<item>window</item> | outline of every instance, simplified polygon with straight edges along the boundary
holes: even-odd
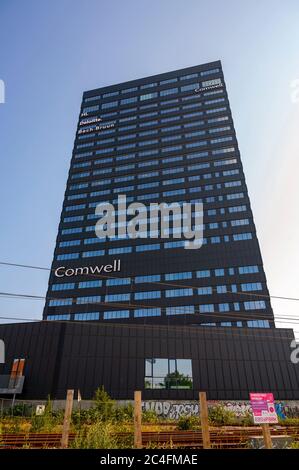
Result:
[[[202,287],[198,289],[198,295],[211,295],[212,293],[212,287]]]
[[[254,265],[252,266],[246,266],[240,267],[238,268],[239,274],[249,274],[258,273],[259,271],[259,270],[258,266]]]
[[[101,287],[102,285],[102,281],[100,280],[96,280],[92,281],[87,281],[79,282],[78,287],[79,288],[88,288]]]
[[[111,102],[103,103],[101,107],[104,111],[104,109],[109,109],[115,107],[117,107],[118,103],[118,101],[113,101]]]
[[[105,254],[105,250],[96,250],[94,251],[87,251],[82,253],[82,258],[91,257],[99,256],[103,256]]]
[[[192,83],[194,84],[186,85],[181,87],[181,92],[192,91],[194,91],[197,87],[198,89],[198,83]]]
[[[199,312],[202,313],[213,313],[214,311],[214,304],[204,304],[199,306]]]
[[[65,254],[57,255],[57,260],[61,260],[78,259],[79,257],[79,253],[67,253],[69,254]]]
[[[218,285],[217,287],[216,285],[216,290],[218,294],[226,293],[227,292],[227,288],[226,285]]]
[[[59,245],[59,247],[63,247],[76,246],[80,245],[81,241],[82,240],[70,240],[68,241],[60,242]]]
[[[148,93],[140,96],[140,101],[142,101],[150,99],[156,98],[158,94],[157,92],[151,92],[153,93]]]
[[[137,101],[137,97],[136,96],[134,97],[126,98],[121,100],[120,103],[122,105],[133,103]]]
[[[107,319],[113,319],[124,318],[128,318],[130,317],[130,313],[129,310],[121,310],[119,311],[105,311],[103,316],[104,320]]]
[[[115,302],[122,301],[129,301],[130,299],[130,293],[125,293],[123,294],[111,294],[105,295],[105,302],[112,302],[117,301]]]
[[[99,296],[87,296],[85,297],[77,297],[77,299],[76,303],[79,304],[97,303],[101,302],[101,297]]]
[[[142,283],[155,282],[159,282],[161,280],[161,276],[158,274],[159,275],[154,275],[140,276],[136,276],[135,279],[135,283]]]
[[[59,284],[52,284],[52,291],[69,290],[74,289],[75,285],[75,283],[61,283]]]
[[[85,313],[78,313],[74,314],[74,320],[79,321],[95,320],[99,320],[99,312],[89,312]]]
[[[160,250],[160,244],[150,244],[146,245],[142,245],[136,246],[136,252],[141,252],[155,250]]]
[[[247,291],[255,291],[262,290],[262,284],[259,282],[255,282],[257,283],[247,283],[241,284],[241,290],[246,292]]]
[[[49,301],[49,307],[62,306],[68,305],[72,305],[73,299],[71,298],[65,298],[63,299],[54,299]]]
[[[251,320],[246,322],[248,327],[261,328],[270,328],[269,321],[267,320]]]
[[[71,316],[70,314],[59,314],[55,315],[49,315],[47,316],[47,320],[56,320],[60,321],[65,320],[70,320]]]
[[[178,93],[178,88],[171,88],[167,89],[160,91],[160,96],[167,96],[169,95]]]
[[[169,281],[172,280],[190,279],[192,278],[192,272],[180,272],[178,273],[173,273],[165,274],[165,280]]]
[[[161,314],[161,309],[159,308],[146,308],[144,309],[136,309],[134,312],[134,317],[145,317],[160,316]]]
[[[131,281],[131,279],[129,278],[113,278],[115,279],[110,279],[106,280],[106,286],[112,286],[125,285],[129,285]]]
[[[167,307],[166,310],[166,315],[172,315],[189,314],[193,314],[195,313],[195,309],[194,305],[189,305],[191,306],[179,306]]]
[[[166,298],[172,297],[191,296],[193,295],[193,289],[191,288],[186,288],[182,289],[178,289],[166,290],[165,293]]]
[[[193,384],[192,375],[192,364],[191,359],[168,359],[161,358],[157,359],[145,359],[145,378],[144,385],[146,389],[192,389]]]
[[[266,306],[265,301],[261,300],[259,301],[250,301],[244,302],[244,306],[245,310],[255,310],[266,309]]]
[[[206,76],[212,74],[218,73],[220,72],[219,68],[214,68],[216,69],[205,70],[207,71],[203,71],[199,74],[202,76]]]
[[[252,239],[252,234],[250,233],[240,233],[242,234],[237,234],[233,235],[233,240],[236,241],[247,240]]]
[[[197,271],[196,275],[198,279],[199,278],[206,278],[211,276],[210,271],[211,270],[203,270],[201,271]]]
[[[135,300],[152,299],[161,298],[161,292],[159,291],[149,291],[145,292],[136,292],[134,295]]]
[[[229,308],[229,304],[227,303],[222,303],[218,305],[219,309],[219,312],[226,312],[230,310]]]

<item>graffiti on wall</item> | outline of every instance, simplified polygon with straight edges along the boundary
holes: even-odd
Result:
[[[171,419],[178,419],[182,416],[190,416],[199,414],[199,404],[195,401],[146,401],[142,403],[142,409],[145,411],[154,411],[159,416]],[[209,401],[207,406],[212,407],[221,404],[228,410],[233,412],[237,417],[241,417],[251,412],[250,401]],[[281,419],[288,418],[299,417],[299,402],[278,402],[275,404],[276,412]]]

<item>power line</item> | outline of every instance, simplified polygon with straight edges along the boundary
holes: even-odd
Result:
[[[275,296],[267,294],[260,294],[251,292],[247,292],[233,291],[226,290],[225,293],[234,294],[245,296],[259,297],[262,298],[283,300],[294,301],[299,301],[299,298],[290,297],[282,296]],[[49,271],[54,271],[57,269],[30,265],[21,264],[5,262],[0,261],[0,265],[3,265],[15,267],[19,267],[33,269]],[[183,284],[167,283],[160,281],[151,281],[147,284],[154,284],[175,287],[196,289],[198,286]],[[85,276],[89,277],[115,279],[121,279],[121,276],[115,276],[91,274],[86,274]],[[216,291],[216,288],[212,288],[212,290]]]
[[[270,320],[269,315],[260,313],[255,313],[253,317],[252,313],[247,314],[241,313],[231,312],[215,313],[207,312],[205,313],[200,313],[200,314],[209,318],[219,318],[223,321],[230,321],[230,319],[247,321],[260,319],[265,320]],[[129,309],[134,309],[134,310],[142,308],[146,309],[159,308],[173,308],[174,313],[177,306],[169,307],[162,306],[158,304],[152,305],[134,304],[130,302],[126,303],[117,302],[101,301],[94,301],[90,304],[101,306],[122,308]],[[66,298],[59,298],[48,296],[39,296],[23,294],[9,293],[0,293],[0,298],[6,298],[36,300],[63,300]],[[286,316],[279,316],[275,317],[275,320],[280,319],[287,322],[290,320],[290,323],[299,323],[299,319],[297,320],[290,316],[284,315]],[[76,299],[72,299],[72,304],[81,305],[76,303]],[[87,304],[80,304],[85,306],[87,310]],[[228,319],[225,319],[225,315],[227,315]],[[65,307],[70,307],[70,305],[66,305]],[[188,314],[186,311],[186,315]]]

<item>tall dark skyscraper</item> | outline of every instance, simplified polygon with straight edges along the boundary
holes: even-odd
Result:
[[[274,321],[258,242],[220,60],[210,63],[84,92],[61,217],[43,319],[62,320],[190,324],[215,326],[274,327]],[[126,195],[127,203],[180,202],[203,202],[203,246],[199,249],[184,249],[185,240],[176,238],[129,238],[99,239],[95,233],[95,224],[100,217],[94,213],[98,203],[106,201],[115,204],[119,195]]]

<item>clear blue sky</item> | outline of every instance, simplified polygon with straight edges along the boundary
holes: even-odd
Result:
[[[6,104],[0,104],[1,209],[0,260],[48,267],[51,263],[82,94],[86,90],[219,59],[222,61],[245,171],[271,294],[299,297],[298,281],[299,277],[299,224],[298,143],[299,103],[292,99],[292,82],[299,79],[299,0],[253,0],[246,2],[238,0],[216,0],[209,2],[198,0],[87,0],[0,0],[0,77],[6,84]],[[46,272],[0,267],[0,291],[45,295],[48,277]],[[15,316],[27,318],[41,318],[43,302],[37,301],[0,299],[0,316]],[[291,314],[298,319],[299,302],[274,301],[273,305],[276,316]]]

